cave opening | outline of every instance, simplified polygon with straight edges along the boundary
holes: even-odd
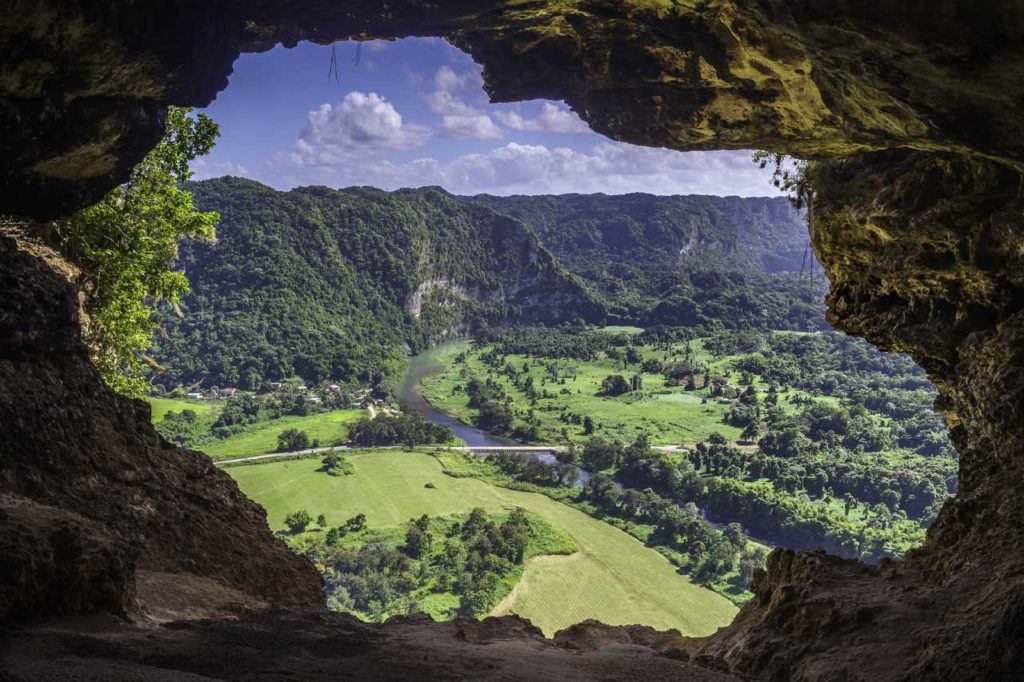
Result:
[[[193,177],[181,176],[200,216],[217,214],[216,232],[191,233],[156,256],[189,279],[189,290],[152,304],[158,320],[135,371],[109,359],[100,333],[92,356],[110,386],[150,402],[158,434],[211,456],[267,514],[274,533],[319,568],[329,607],[378,623],[399,614],[425,613],[438,620],[518,614],[549,635],[586,620],[677,629],[687,635],[708,635],[731,621],[772,547],[815,549],[873,564],[919,546],[945,498],[955,490],[955,460],[940,418],[931,409],[935,389],[909,360],[892,359],[829,330],[822,301],[827,285],[806,235],[805,213],[792,207],[801,168],[746,151],[686,152],[617,143],[595,133],[559,101],[489,104],[479,64],[443,40],[407,39],[274,48],[236,61],[227,87],[172,140],[199,137],[207,117],[220,127],[214,150],[191,161]],[[107,325],[107,285],[94,273],[110,265],[75,256],[105,247],[125,258],[139,242],[115,236],[59,249],[77,264],[93,329]],[[505,549],[510,503],[494,487],[528,488],[563,504],[536,508],[522,496],[526,547]],[[486,381],[506,404],[507,423],[465,390],[474,381]],[[406,428],[397,415],[426,417],[420,442],[382,431]],[[550,259],[551,276],[499,253],[526,247],[529,260]],[[462,490],[450,474],[471,465],[484,492]],[[478,509],[499,535],[461,531]],[[633,375],[618,400],[596,380]],[[487,278],[459,250],[506,276]],[[390,491],[372,500],[363,491],[387,482]],[[388,458],[401,442],[411,453]],[[481,541],[499,549],[473,552]],[[127,317],[118,301],[114,321]]]
[[[585,120],[616,138],[680,148],[763,147],[831,160],[817,166],[812,241],[830,283],[828,321],[887,350],[911,353],[939,389],[939,404],[960,454],[960,494],[945,504],[924,545],[901,560],[866,566],[816,551],[775,551],[753,579],[753,598],[732,625],[709,639],[661,638],[641,630],[617,631],[594,625],[568,629],[557,642],[589,652],[591,663],[607,652],[607,640],[691,660],[687,674],[734,674],[765,679],[822,679],[840,670],[877,678],[962,676],[1012,679],[1020,660],[1018,559],[1019,460],[1016,433],[1021,401],[1015,350],[1020,344],[1015,241],[1021,228],[1015,138],[978,134],[990,121],[1019,126],[984,71],[971,70],[972,88],[989,98],[976,108],[947,108],[911,78],[894,90],[890,76],[909,67],[902,61],[922,34],[955,50],[988,33],[949,34],[930,21],[920,35],[901,26],[904,48],[882,54],[892,71],[847,69],[866,55],[840,55],[813,31],[783,31],[799,45],[778,38],[777,25],[760,14],[746,28],[772,38],[754,42],[765,61],[751,67],[749,54],[703,26],[736,21],[741,14],[710,17],[690,9],[601,10],[594,30],[577,14],[553,30],[511,30],[508,23],[548,21],[547,11],[478,16],[446,15],[425,32],[444,33],[489,66],[488,86],[503,99],[563,95]],[[5,614],[14,619],[103,611],[126,614],[146,599],[155,619],[179,617],[182,603],[204,616],[319,603],[318,579],[262,530],[262,515],[206,457],[173,448],[153,436],[144,408],[111,396],[88,366],[72,286],[26,251],[4,240],[4,351],[3,452],[5,541],[13,564],[44,569],[14,571],[4,596]],[[137,110],[94,99],[56,107],[50,115],[88,114],[26,148],[17,134],[9,138],[6,209],[13,214],[48,218],[85,204],[120,179],[154,140],[151,115],[167,102],[203,104],[223,73],[224,49],[204,44],[196,52],[217,55],[212,67],[177,62],[210,77],[182,91],[179,71],[168,77],[167,90],[149,89]],[[710,68],[744,81],[746,92],[684,67],[688,59],[674,46],[632,54],[623,44],[564,40],[591,29],[596,36],[618,35],[624,21],[642,34],[635,12],[674,40],[696,45]],[[319,34],[316,18],[275,24],[263,17],[230,34],[226,53]],[[369,642],[375,635],[338,620],[336,636],[376,656],[371,665],[382,666],[386,648]],[[839,14],[845,30],[878,40],[876,14]],[[461,642],[513,641],[514,637],[459,624]],[[174,654],[218,646],[215,630],[198,629],[195,639]],[[701,97],[673,90],[667,70],[706,88]],[[61,636],[29,631],[25,640],[61,652]],[[162,79],[159,59],[142,64],[137,76],[151,86]],[[134,49],[167,57],[166,45],[130,46],[114,56],[131,62]],[[807,76],[799,56],[845,82]],[[364,35],[389,35],[388,21],[375,16]],[[12,106],[27,107],[52,94],[21,93]],[[959,66],[941,62],[953,88],[964,82]],[[4,664],[25,672],[32,662],[18,651]],[[812,10],[808,26],[831,26],[837,15],[819,16]],[[297,615],[292,624],[311,635],[317,626]],[[450,654],[452,663],[478,655],[461,649]],[[419,645],[433,646],[442,636],[425,633]],[[508,46],[513,45],[520,70],[510,69]],[[943,645],[921,652],[922,636]],[[119,654],[95,651],[96,659],[112,662]],[[613,58],[594,69],[593,52]],[[394,629],[424,627],[400,618]],[[116,81],[104,87],[138,96]],[[752,73],[773,74],[751,86]],[[168,467],[168,453],[181,454],[181,461]],[[1007,60],[1018,59],[1012,48],[1001,48]],[[882,104],[880,91],[900,102]],[[1019,23],[1001,21],[1008,33]]]

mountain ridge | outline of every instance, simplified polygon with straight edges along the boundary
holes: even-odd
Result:
[[[762,287],[764,277],[792,286],[791,275],[766,272],[763,238],[756,250],[739,243],[743,230],[758,229],[782,215],[772,229],[786,234],[776,260],[784,261],[807,231],[793,220],[787,200],[643,195],[542,195],[535,197],[458,196],[436,187],[386,191],[365,186],[339,190],[315,185],[282,192],[248,179],[225,177],[190,184],[198,208],[222,213],[215,243],[183,242],[178,261],[193,286],[176,311],[164,306],[153,354],[169,370],[155,379],[163,385],[229,385],[248,388],[295,375],[313,382],[328,380],[376,384],[400,372],[406,355],[447,337],[510,324],[564,322],[760,326],[783,323],[794,304],[776,282]],[[798,315],[798,328],[823,315],[811,306]],[[696,248],[672,255],[682,241],[697,234]],[[624,283],[617,293],[609,284]],[[596,232],[609,238],[594,242]]]

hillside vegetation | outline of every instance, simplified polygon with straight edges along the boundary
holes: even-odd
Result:
[[[814,255],[809,251],[805,217],[784,198],[752,198],[708,196],[592,195],[576,195],[496,197],[483,195],[472,198],[527,224],[566,268],[586,281],[607,309],[609,318],[651,325],[720,325],[730,328],[754,327],[812,329],[824,327],[823,278],[812,275]]]
[[[337,190],[314,186],[283,193],[245,179],[222,178],[189,185],[198,207],[221,213],[216,243],[183,242],[178,260],[193,288],[178,306],[162,308],[162,328],[152,353],[165,370],[155,378],[160,386],[230,386],[253,390],[288,377],[362,385],[386,383],[400,372],[405,354],[457,333],[474,333],[513,324],[573,321],[803,329],[824,325],[820,280],[799,273],[806,247],[806,228],[784,199],[629,196],[456,197],[436,188],[384,192],[368,188]]]
[[[341,191],[315,187],[279,192],[246,179],[224,178],[191,184],[197,206],[221,212],[216,243],[183,242],[179,259],[193,289],[178,308],[166,309],[154,354],[168,370],[157,378],[165,386],[203,382],[204,387],[229,385],[249,390],[294,375],[314,383],[327,379],[352,383],[375,383],[399,371],[406,351],[455,331],[508,322],[553,321],[576,316],[594,318],[603,315],[601,308],[520,222],[437,189],[407,190],[390,193],[368,188]]]

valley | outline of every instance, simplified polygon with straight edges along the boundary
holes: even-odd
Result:
[[[814,548],[874,563],[918,546],[942,502],[956,489],[955,462],[942,421],[932,407],[935,390],[911,362],[826,330],[821,305],[822,277],[808,266],[803,218],[783,199],[626,196],[456,197],[439,190],[302,189],[281,193],[245,180],[226,178],[192,185],[198,205],[223,215],[217,243],[183,243],[180,261],[194,288],[177,307],[160,308],[162,327],[152,351],[161,364],[153,377],[153,421],[166,439],[207,452],[266,510],[274,532],[322,568],[333,607],[375,621],[418,610],[437,618],[507,612],[526,616],[548,633],[587,618],[709,633],[751,597],[750,582],[772,546]],[[551,526],[527,532],[526,552],[503,549],[509,516],[518,506]],[[549,452],[462,452],[461,444],[480,447],[530,444],[553,447]],[[451,565],[460,541],[481,549],[459,578]],[[476,509],[489,539],[458,535]],[[575,547],[543,540],[563,533]]]

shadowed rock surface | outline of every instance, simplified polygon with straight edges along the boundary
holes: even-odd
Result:
[[[678,647],[679,633],[655,635],[649,628],[615,628],[616,637],[606,637],[607,626],[580,625],[549,640],[527,622],[516,617],[491,618],[480,622],[463,620],[440,624],[425,617],[394,618],[384,625],[367,625],[347,615],[318,611],[269,612],[237,622],[181,622],[156,630],[139,630],[104,616],[53,622],[18,633],[0,654],[5,680],[237,680],[270,679],[326,680],[353,679],[398,680],[563,680],[570,682],[600,680],[643,680],[653,682],[727,682],[738,679],[727,673],[688,662],[688,655]]]
[[[149,407],[143,402],[121,398],[105,387],[90,364],[82,337],[77,291],[38,254],[19,249],[14,240],[0,236],[0,425],[0,548],[3,552],[0,621],[105,610],[121,614],[145,609],[145,591],[137,593],[136,569],[168,575],[181,574],[212,579],[260,601],[304,607],[323,603],[322,583],[314,568],[271,535],[262,509],[242,495],[233,480],[201,453],[178,448],[163,441],[149,425]],[[160,581],[152,579],[144,585],[155,588]]]
[[[191,3],[173,0],[92,4],[51,1],[10,3],[0,29],[1,210],[43,218],[84,205],[120,181],[158,138],[166,104],[203,105],[223,86],[236,54],[304,40],[442,34],[483,62],[492,98],[562,97],[596,130],[627,141],[685,149],[759,147],[833,161],[818,172],[811,225],[814,245],[833,285],[828,303],[833,324],[885,348],[910,352],[934,380],[962,462],[959,494],[946,505],[922,549],[874,569],[814,552],[775,551],[755,583],[756,597],[731,626],[708,639],[666,648],[638,631],[590,626],[576,633],[576,651],[543,643],[512,618],[487,622],[488,644],[466,644],[466,626],[405,621],[370,628],[324,613],[278,613],[148,630],[93,621],[74,627],[41,624],[7,637],[0,675],[54,679],[56,660],[85,679],[137,678],[152,665],[152,679],[184,679],[182,674],[276,678],[312,669],[268,659],[253,641],[274,651],[265,633],[288,633],[289,654],[328,671],[386,671],[396,677],[532,679],[700,677],[663,654],[686,652],[749,680],[1018,680],[1024,665],[1024,306],[1020,174],[1024,137],[1024,6],[1011,0],[673,2],[662,0],[510,2],[326,2]],[[197,615],[198,595],[211,595],[211,613],[257,610],[262,603],[311,604],[320,599],[315,574],[271,537],[260,512],[203,456],[159,443],[141,407],[103,390],[78,339],[75,295],[39,258],[0,242],[0,487],[4,512],[0,549],[6,549],[0,605],[6,618],[95,612],[132,613],[147,589],[162,619]],[[414,664],[407,657],[435,646],[448,657]]]

